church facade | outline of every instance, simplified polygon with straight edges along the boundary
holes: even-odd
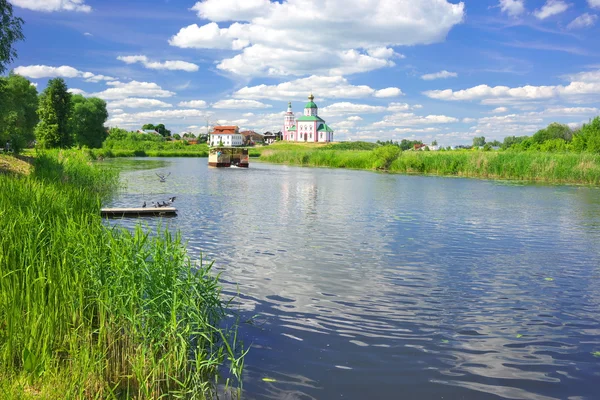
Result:
[[[332,142],[334,131],[327,125],[323,119],[318,116],[318,108],[314,101],[314,96],[310,93],[309,102],[305,105],[303,117],[295,118],[292,109],[291,102],[288,103],[288,109],[284,119],[283,140],[295,142],[314,142],[323,143]]]

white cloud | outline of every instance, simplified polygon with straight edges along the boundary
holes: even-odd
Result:
[[[30,85],[36,88],[38,87],[38,83],[32,82],[30,82]]]
[[[566,76],[573,80],[567,85],[543,86],[535,86],[529,85],[513,88],[505,86],[501,86],[491,87],[487,85],[480,85],[467,89],[455,91],[450,89],[442,90],[433,90],[424,92],[425,95],[431,98],[442,100],[463,101],[481,100],[483,104],[493,104],[520,101],[534,101],[545,100],[560,97],[564,97],[572,100],[576,100],[582,96],[597,96],[600,91],[600,70],[584,72]]]
[[[227,100],[221,100],[213,104],[212,103],[212,108],[221,109],[247,109],[266,108],[270,108],[273,106],[254,100],[225,99]]]
[[[124,113],[111,115],[107,122],[107,126],[140,126],[145,123],[151,122],[156,123],[159,121],[167,125],[172,125],[181,124],[184,119],[186,124],[193,123],[199,125],[203,123],[206,117],[211,116],[210,112],[188,109],[176,109],[174,110],[158,110],[133,113]]]
[[[421,76],[421,79],[426,80],[444,79],[458,76],[458,74],[454,72],[451,72],[444,70],[441,71],[436,73],[425,74]]]
[[[230,29],[234,29],[239,28],[239,24],[234,24],[229,28],[219,28],[218,23],[212,22],[202,26],[195,24],[179,29],[181,30],[168,41],[170,45],[182,48],[211,49],[221,49],[240,50],[248,45],[248,41],[241,39],[235,39],[235,35],[230,33]]]
[[[477,119],[471,118],[466,117],[468,118],[463,118],[462,121],[464,123],[472,123],[476,121],[476,120]]]
[[[588,3],[591,8],[600,8],[600,0],[588,0]]]
[[[596,23],[598,16],[593,14],[585,13],[576,18],[570,23],[567,25],[567,29],[577,29],[589,27],[593,26]]]
[[[217,65],[218,69],[244,76],[273,76],[306,75],[313,73],[335,76],[364,72],[396,65],[393,61],[387,59],[374,57],[357,50],[336,51],[328,49],[306,49],[298,50],[283,48],[276,48],[261,44],[258,44],[245,48],[242,53],[237,55],[232,58],[223,60]]]
[[[499,5],[502,11],[513,17],[519,16],[525,12],[524,0],[500,0]]]
[[[155,107],[164,108],[169,108],[173,106],[168,103],[155,99],[143,98],[126,98],[124,99],[110,102],[106,105],[110,109],[133,108],[157,108]],[[112,111],[115,112],[115,110]]]
[[[594,116],[600,114],[600,109],[593,107],[549,107],[540,113],[541,115],[548,116],[562,116],[581,115],[585,115]]]
[[[181,70],[189,72],[193,72],[198,71],[199,67],[195,64],[183,61],[174,60],[170,60],[161,62],[150,61],[146,56],[142,55],[137,55],[133,56],[120,56],[116,58],[128,64],[140,63],[144,65],[147,69],[164,70]]]
[[[86,32],[85,31],[84,36],[92,36],[94,35],[88,32]]]
[[[118,81],[113,81],[106,84],[112,87],[100,92],[95,93],[92,95],[107,100],[115,100],[124,99],[130,97],[170,97],[176,94],[175,93],[161,88],[157,83],[132,81],[125,83]]]
[[[576,74],[566,75],[563,77],[573,82],[583,82],[592,83],[596,82],[600,83],[600,69],[598,70],[581,72]]]
[[[391,59],[404,57],[392,51],[394,46],[429,44],[443,41],[451,28],[462,22],[465,14],[463,1],[454,5],[447,0],[400,1],[396,0],[288,0],[282,3],[265,0],[207,0],[197,3],[193,8],[201,18],[212,21],[202,26],[195,24],[183,28],[168,41],[171,45],[184,48],[206,48],[236,50],[239,54],[221,60],[217,67],[231,73],[248,76],[274,76],[318,74],[336,75],[357,73],[395,65]],[[225,21],[238,21],[221,28],[217,23]]]
[[[197,2],[191,9],[197,11],[199,18],[215,21],[249,21],[256,17],[263,15],[273,6],[269,0],[205,0],[207,1]]]
[[[347,102],[338,102],[340,103],[335,103],[321,109],[321,114],[330,116],[331,115],[340,115],[362,113],[374,113],[385,112],[388,108],[381,106],[375,106],[364,104],[358,104]]]
[[[88,82],[113,81],[117,78],[103,75],[96,75],[92,73],[88,72],[84,72],[80,75]]]
[[[431,124],[445,124],[459,122],[457,118],[441,115],[434,115],[420,116],[413,113],[397,113],[392,115],[387,116],[382,120],[374,123],[373,126],[393,126],[398,127]]]
[[[57,11],[66,11],[89,12],[92,10],[90,6],[85,4],[85,0],[10,0],[16,6],[36,11],[50,12]]]
[[[58,77],[65,78],[82,78],[89,82],[96,82],[104,80],[108,81],[115,80],[115,78],[108,76],[94,74],[90,72],[86,72],[80,71],[70,66],[65,66],[55,67],[43,65],[32,65],[28,66],[20,66],[15,68],[14,72],[22,76],[34,79],[47,78],[54,78]]]
[[[42,65],[33,65],[31,66],[20,66],[15,68],[14,71],[15,73],[25,77],[36,79],[43,78],[52,78],[56,77],[71,78],[80,77],[82,73],[76,69],[69,66],[53,67]]]
[[[541,20],[548,18],[552,16],[557,15],[562,13],[568,9],[570,5],[566,3],[562,0],[547,0],[545,4],[543,5],[541,9],[535,10],[533,13],[535,17]]]
[[[352,121],[361,121],[364,119],[359,116],[351,116],[347,118],[347,120]]]
[[[235,92],[233,96],[237,98],[252,99],[259,99],[282,100],[288,101],[294,99],[306,99],[307,95],[312,91],[319,98],[362,98],[376,95],[377,90],[365,85],[351,85],[346,78],[339,76],[310,76],[310,77],[298,79],[274,85],[270,85],[262,84],[257,86],[245,87]]]
[[[439,128],[429,127],[427,128],[396,128],[395,127],[394,132],[401,133],[428,133],[435,132],[439,131]]]
[[[70,93],[78,95],[76,94],[79,94],[85,96],[87,96],[87,94],[84,90],[76,88],[69,88],[67,91]]]
[[[255,115],[254,113],[250,112],[242,114],[243,117],[251,117]]]
[[[495,114],[499,114],[508,112],[510,110],[506,107],[498,107],[491,111],[491,113]]]
[[[374,95],[374,96],[380,98],[396,97],[404,94],[403,93],[399,88],[394,87],[390,87],[385,89],[377,90]]]
[[[202,109],[207,107],[207,105],[206,101],[202,100],[193,100],[189,101],[183,101],[179,103],[178,102],[178,106],[183,107],[198,109]]]

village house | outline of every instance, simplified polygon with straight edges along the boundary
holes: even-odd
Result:
[[[243,136],[243,142],[244,146],[252,146],[256,144],[262,144],[264,141],[264,136],[253,131],[243,131],[239,133]]]
[[[282,140],[282,134],[281,132],[277,132],[273,133],[269,131],[268,131],[263,135],[265,144],[271,144],[278,140]]]
[[[211,146],[224,146],[228,147],[243,146],[243,136],[239,132],[239,126],[215,126],[213,130],[210,135],[209,144]]]

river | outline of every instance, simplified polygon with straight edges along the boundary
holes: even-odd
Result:
[[[240,294],[231,306],[245,319],[254,317],[252,324],[241,324],[240,333],[246,346],[252,347],[245,361],[244,399],[309,399],[591,399],[600,397],[600,341],[600,188],[540,185],[469,179],[392,175],[361,171],[291,167],[252,162],[249,169],[209,169],[205,158],[112,159],[104,162],[120,168],[124,188],[110,205],[136,206],[176,196],[177,218],[141,220],[150,227],[160,223],[180,230],[192,256],[215,260],[215,272],[220,272],[226,295]],[[114,221],[129,228],[139,221],[135,218]],[[156,173],[170,175],[161,184]]]

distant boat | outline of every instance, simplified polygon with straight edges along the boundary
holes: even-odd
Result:
[[[229,147],[214,147],[210,149],[208,165],[212,167],[224,167],[249,168],[249,157],[247,148]]]

